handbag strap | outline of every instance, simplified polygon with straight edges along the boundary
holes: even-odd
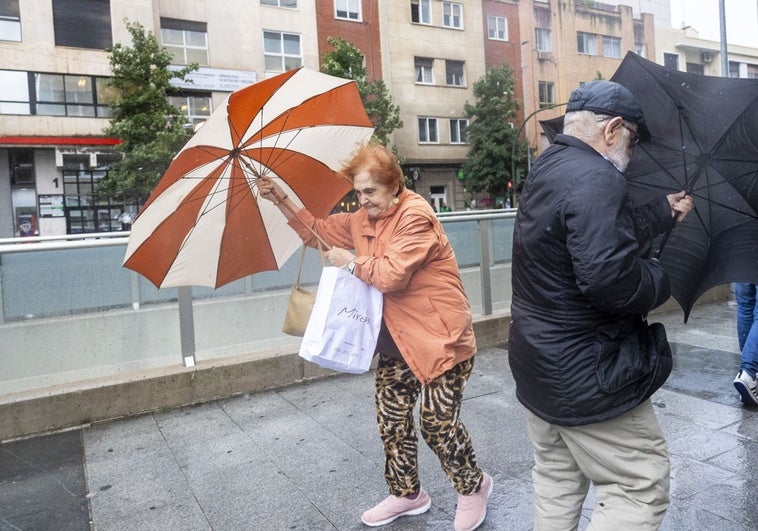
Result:
[[[296,287],[299,287],[301,274],[307,247],[306,245],[303,245],[301,255],[300,262],[296,279],[295,284]],[[323,247],[320,241],[317,241],[321,261],[322,265],[322,268],[325,267],[325,259],[324,254]]]

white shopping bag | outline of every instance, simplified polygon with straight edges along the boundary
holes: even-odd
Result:
[[[303,337],[299,353],[301,357],[322,367],[349,373],[362,373],[368,371],[376,346],[381,324],[383,301],[383,296],[377,289],[340,268],[332,267],[323,267],[315,303]]]

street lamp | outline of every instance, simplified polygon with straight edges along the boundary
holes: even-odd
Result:
[[[522,88],[522,106],[523,115],[527,116],[527,90],[525,66],[523,48],[524,45],[529,44],[530,40],[525,40],[520,42],[521,48],[521,66]],[[531,169],[531,152],[529,131],[526,125],[526,118],[524,121],[525,130],[524,128],[525,137],[527,141],[527,174]],[[514,180],[515,176],[512,174],[510,179]],[[531,53],[530,58],[531,60]]]
[[[529,120],[535,115],[540,112],[557,108],[568,104],[568,101],[563,103],[553,104],[537,109],[525,117],[524,121],[518,129],[513,139],[511,155],[511,177],[515,176],[515,151],[518,139],[522,130],[524,130]],[[528,162],[528,169],[530,172],[530,165]],[[528,147],[528,141],[527,143],[527,149]]]

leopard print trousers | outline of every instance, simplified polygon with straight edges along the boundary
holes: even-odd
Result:
[[[421,394],[419,418],[421,434],[425,442],[439,458],[442,468],[459,494],[468,495],[477,491],[483,473],[477,465],[471,439],[459,416],[464,387],[472,371],[473,359],[461,362],[426,386],[422,386],[403,359],[395,359],[379,356],[375,382],[377,422],[385,453],[385,477],[391,494],[398,497],[411,495],[419,491],[417,434],[414,422],[414,408]]]

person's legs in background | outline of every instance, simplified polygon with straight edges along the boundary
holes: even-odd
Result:
[[[758,306],[756,302],[756,285],[749,283],[734,283],[734,289],[735,299],[737,303],[737,330],[740,349],[742,354],[741,359],[740,370],[733,384],[740,394],[743,402],[752,405],[758,405],[758,390],[756,386],[756,373],[758,373]]]

